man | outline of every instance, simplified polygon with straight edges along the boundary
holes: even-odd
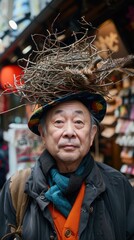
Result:
[[[25,185],[25,193],[28,195],[29,201],[24,217],[22,225],[22,239],[27,240],[61,239],[80,240],[134,240],[134,191],[126,178],[119,172],[104,164],[95,162],[90,152],[91,147],[99,124],[104,117],[106,112],[106,101],[103,95],[107,92],[106,85],[101,81],[94,81],[99,77],[105,79],[108,73],[107,68],[108,61],[99,67],[97,72],[96,64],[102,61],[90,56],[93,64],[89,64],[89,53],[84,39],[84,48],[80,46],[84,38],[71,46],[68,51],[64,52],[64,48],[57,47],[55,52],[50,50],[46,57],[44,55],[37,59],[36,64],[26,70],[24,77],[26,83],[24,87],[18,88],[18,92],[22,91],[23,95],[26,94],[27,99],[36,100],[41,105],[32,115],[28,123],[30,130],[41,137],[44,143],[44,151],[31,171],[31,173]],[[9,187],[10,181],[9,178],[2,191],[0,197],[0,238],[4,236],[8,239],[14,239],[20,236],[20,232],[11,233],[11,228],[15,229],[16,223],[16,219],[15,210],[12,203]],[[84,58],[86,63],[88,58],[88,68],[84,66]],[[67,62],[63,62],[63,55],[65,56]],[[61,58],[57,63],[57,56]],[[73,53],[72,58],[68,55]],[[73,67],[71,65],[74,60]],[[30,71],[32,74],[30,78]]]

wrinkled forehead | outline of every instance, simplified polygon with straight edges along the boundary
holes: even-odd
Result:
[[[71,111],[75,113],[75,112],[79,114],[84,113],[88,114],[89,116],[90,114],[90,113],[88,109],[81,101],[77,100],[68,100],[68,101],[60,103],[57,104],[47,111],[49,112],[46,113],[46,117],[48,115],[55,114],[59,114],[63,112],[66,112]]]

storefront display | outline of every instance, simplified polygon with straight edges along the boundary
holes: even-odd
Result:
[[[121,168],[121,172],[125,174],[129,175],[129,177],[133,177],[134,175],[134,80],[131,76],[129,79],[126,79],[127,83],[127,88],[125,83],[124,81],[124,86],[122,83],[122,88],[119,94],[122,100],[122,104],[118,107],[116,111],[116,115],[118,119],[115,131],[117,135],[116,139],[116,143],[121,146],[121,152],[120,154],[121,160],[123,164]]]
[[[43,150],[43,146],[40,138],[30,132],[27,126],[27,124],[14,124],[14,123],[9,125],[9,128],[7,132],[5,132],[4,137],[4,139],[8,142],[9,150],[9,170],[8,177],[18,170],[26,168],[30,166],[31,167],[33,166]]]

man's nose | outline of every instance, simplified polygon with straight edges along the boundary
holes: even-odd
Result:
[[[76,135],[73,123],[69,122],[67,122],[65,126],[64,133],[62,134],[66,137],[72,137]]]

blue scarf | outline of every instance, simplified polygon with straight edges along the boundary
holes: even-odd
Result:
[[[68,215],[72,207],[71,203],[68,200],[65,195],[66,195],[70,182],[71,177],[67,177],[59,173],[57,169],[55,168],[51,168],[50,171],[49,177],[48,179],[50,188],[48,190],[45,194],[45,197],[54,204],[54,205],[66,218]],[[87,165],[90,160],[85,157],[78,168],[74,174],[73,172],[73,176],[82,176],[85,171],[87,176],[87,166]],[[93,168],[89,169],[88,170],[88,174],[89,172],[89,171]],[[81,183],[82,184],[83,180]]]
[[[45,197],[54,204],[59,211],[66,217],[67,217],[69,212],[70,212],[72,206],[71,205],[67,199],[65,198],[64,193],[66,192],[66,188],[67,188],[69,182],[69,178],[64,176],[59,173],[57,169],[51,169],[50,172],[51,178],[49,178],[49,183],[50,187],[48,191],[45,193]],[[52,185],[53,184],[55,185]]]

